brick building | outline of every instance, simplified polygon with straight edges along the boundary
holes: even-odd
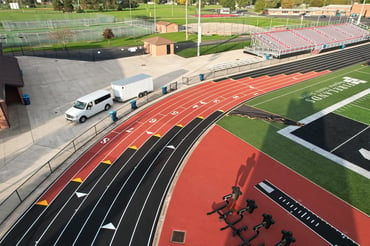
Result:
[[[178,25],[174,23],[163,21],[158,21],[156,24],[156,32],[162,33],[177,32],[178,32]]]
[[[21,89],[24,85],[22,75],[17,59],[14,57],[8,56],[4,56],[2,52],[2,47],[0,43],[0,129],[8,128],[10,127],[9,120],[8,108],[8,104],[13,103],[24,103],[22,95],[22,91]]]
[[[153,55],[154,56],[161,56],[169,54],[174,54],[174,47],[175,41],[173,41],[160,37],[152,37],[154,38],[149,38],[141,41],[145,42],[144,43],[144,46],[145,52]]]

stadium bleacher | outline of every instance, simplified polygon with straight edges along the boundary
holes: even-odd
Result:
[[[287,54],[305,51],[310,51],[313,53],[319,53],[321,50],[334,47],[343,47],[348,44],[361,42],[370,39],[370,32],[358,26],[351,23],[343,23],[331,25],[284,30],[255,33],[252,34],[252,48],[247,51],[263,56],[268,54],[277,57]]]

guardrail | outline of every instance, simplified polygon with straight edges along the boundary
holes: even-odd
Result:
[[[60,151],[40,168],[11,193],[4,201],[0,203],[0,225],[2,225],[15,209],[24,201],[29,197],[32,192],[36,189],[59,168],[71,158],[73,154],[80,150],[95,137],[102,133],[106,130],[114,127],[120,122],[124,121],[131,112],[139,110],[145,105],[158,99],[173,91],[178,89],[176,81],[164,86],[165,90],[162,88],[151,93],[144,97],[137,100],[136,105],[138,109],[132,109],[128,102],[126,103],[116,110],[118,121],[114,123],[109,115],[95,124],[63,147]],[[0,237],[2,236],[0,232]]]

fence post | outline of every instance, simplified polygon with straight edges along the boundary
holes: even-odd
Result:
[[[49,167],[50,171],[50,173],[53,173],[53,171],[50,164],[50,161],[47,162],[47,163]]]
[[[17,189],[16,188],[15,192],[17,195],[21,203],[23,201],[20,195],[19,194]]]
[[[74,142],[75,140],[72,141],[72,142],[74,150],[75,153],[76,151],[76,147]]]

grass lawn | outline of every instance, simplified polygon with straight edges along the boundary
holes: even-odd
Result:
[[[246,42],[242,42],[226,43],[213,45],[201,46],[200,51],[200,55],[214,54],[217,53],[234,50],[238,49],[242,49],[250,44],[250,41]],[[197,55],[197,48],[188,48],[175,53],[178,55],[186,58],[193,57]]]
[[[245,141],[249,143],[320,186],[361,210],[370,215],[370,180],[341,166],[310,150],[293,142],[277,133],[277,131],[285,127],[286,125],[258,120],[254,120],[235,116],[226,116],[217,123],[223,127]],[[248,105],[257,107],[270,112],[286,116],[292,119],[299,120],[353,95],[369,88],[370,67],[366,66],[357,65],[334,73],[329,74],[260,96],[247,102]],[[328,98],[314,103],[304,101],[304,98],[310,93],[314,93],[341,81],[344,76],[367,80],[369,82],[352,87]],[[368,119],[368,103],[369,97],[352,104],[359,105],[366,104]]]

